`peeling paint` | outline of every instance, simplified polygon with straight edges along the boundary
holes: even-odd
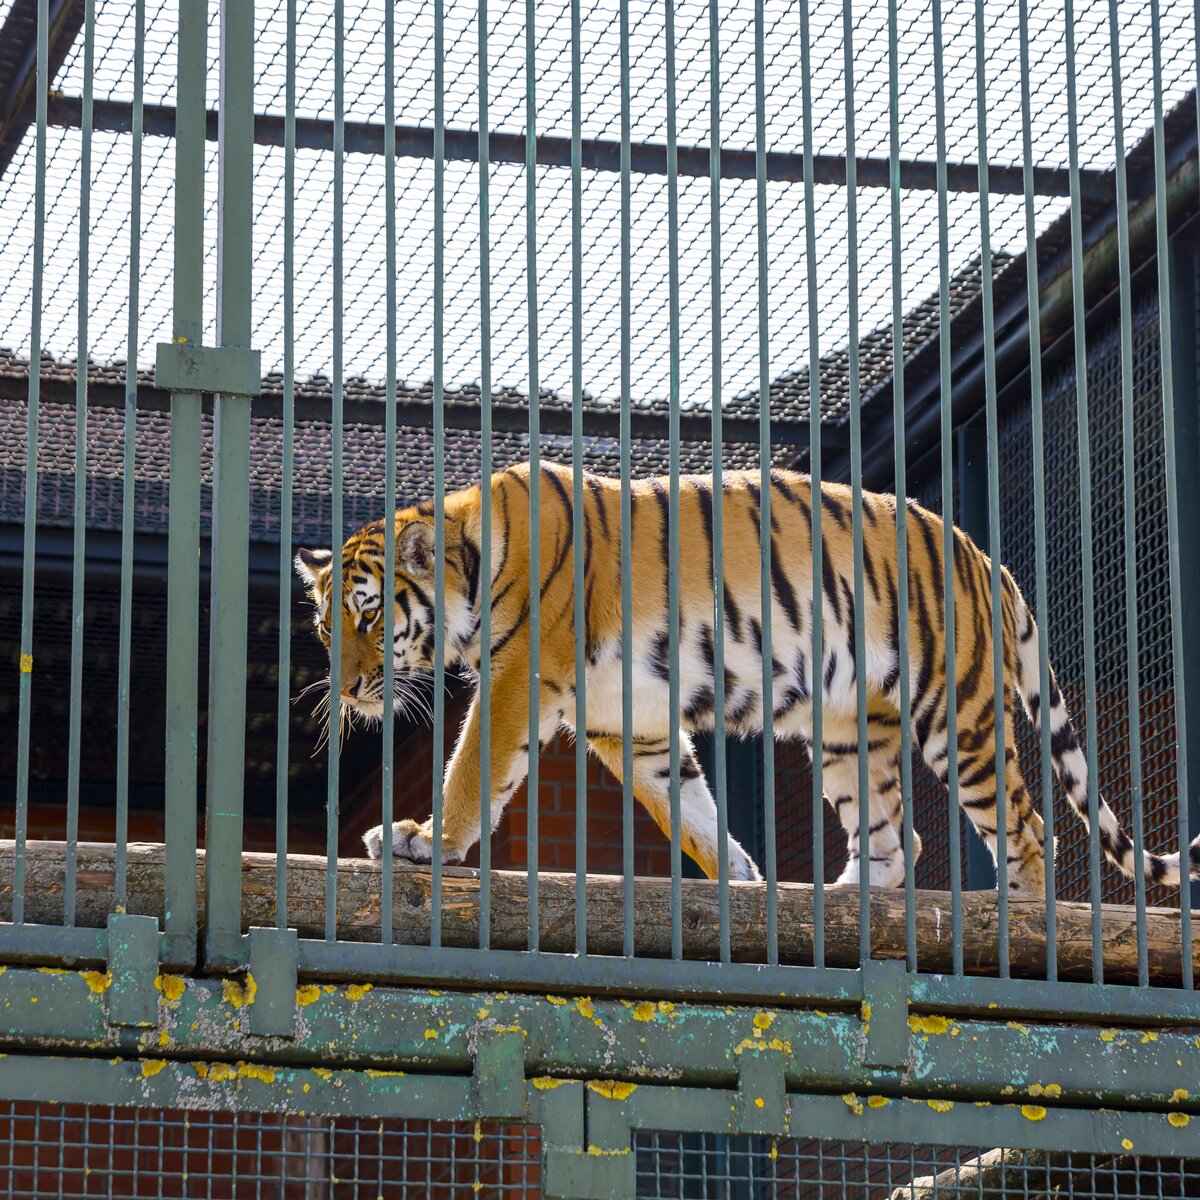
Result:
[[[604,1080],[592,1080],[587,1083],[588,1089],[611,1100],[626,1100],[636,1089],[637,1085],[632,1083]]]
[[[297,988],[296,993],[296,1002],[299,1007],[305,1007],[314,1003],[320,998],[321,992],[320,988],[315,985],[305,985]]]
[[[1047,1110],[1043,1106],[1037,1105],[1027,1104],[1021,1106],[1020,1110],[1022,1115],[1028,1120],[1036,1122],[1044,1119],[1047,1114]]]

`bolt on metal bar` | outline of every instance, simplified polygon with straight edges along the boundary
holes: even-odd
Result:
[[[526,0],[525,14],[526,94],[526,287],[528,338],[530,477],[529,482],[529,659],[530,663],[528,733],[527,810],[528,949],[539,949],[538,900],[538,761],[540,746],[541,639],[540,546],[540,442],[536,198],[537,169],[536,148],[536,0]]]
[[[910,973],[918,969],[916,924],[913,819],[909,620],[910,614],[907,531],[908,526],[904,376],[902,367],[893,372],[893,406],[897,554],[897,665],[899,673],[900,748],[900,781],[902,804],[902,841],[904,857],[905,926],[906,960]],[[893,185],[891,190],[892,294],[893,305],[892,324],[893,362],[901,365],[904,355],[901,201],[899,179],[900,127],[899,39],[896,0],[888,0],[889,66],[889,144],[893,162]]]
[[[811,766],[812,782],[813,961],[817,969],[825,966],[823,738],[824,602],[823,572],[824,565],[820,364],[821,360],[816,238],[813,107],[809,0],[800,0],[800,21],[804,156],[804,209],[808,326],[808,361],[810,388],[810,492],[812,569],[811,584],[812,606],[810,664],[812,715]]]
[[[1085,691],[1085,704],[1088,715],[1087,758],[1089,897],[1092,909],[1092,961],[1094,982],[1103,983],[1103,937],[1101,919],[1101,862],[1099,836],[1099,803],[1095,613],[1095,601],[1091,467],[1084,289],[1082,267],[1083,246],[1081,200],[1078,183],[1079,147],[1075,50],[1074,0],[1064,0],[1064,35],[1067,88],[1068,148],[1072,184],[1070,216],[1076,406],[1080,483],[1080,509]]]
[[[984,0],[975,0],[976,110],[980,183],[980,230],[982,302],[984,335],[986,418],[988,453],[988,503],[989,553],[991,561],[991,610],[995,773],[999,967],[1000,977],[1007,978],[1010,972],[1008,913],[1007,827],[1006,784],[1007,780],[1005,691],[1004,676],[999,489],[999,450],[995,353],[995,328],[991,260],[990,213],[986,190],[988,174]]]
[[[619,0],[621,140],[620,210],[620,403],[621,559],[622,801],[623,948],[626,958],[634,955],[634,796],[633,792],[632,565],[631,356],[631,151],[629,13],[629,0]]]
[[[28,385],[27,429],[22,564],[22,588],[18,699],[17,775],[15,805],[15,843],[12,912],[13,924],[24,923],[25,898],[26,846],[28,831],[29,751],[33,657],[34,574],[36,549],[40,372],[30,370]],[[40,362],[42,346],[42,318],[45,240],[45,186],[47,157],[46,98],[49,84],[48,65],[49,0],[39,0],[37,14],[36,52],[37,68],[34,204],[33,265],[30,344],[32,363]]]
[[[710,145],[716,148],[710,159],[710,258],[712,325],[712,403],[712,555],[711,570],[713,585],[713,699],[714,708],[713,755],[714,795],[717,811],[719,951],[721,961],[731,961],[729,921],[729,858],[724,848],[728,845],[727,731],[725,725],[725,604],[723,472],[722,351],[721,197],[720,184],[721,157],[720,144],[720,25],[718,0],[709,0],[709,77]]]
[[[397,246],[394,124],[395,118],[395,7],[389,3],[384,8],[384,26],[385,186],[385,271],[386,337],[385,423],[384,540],[384,571],[381,592],[383,667],[382,687],[381,808],[381,943],[390,944],[393,939],[393,915],[394,865],[393,850],[394,754],[396,521],[397,361]]]
[[[953,403],[951,373],[949,230],[946,169],[945,67],[941,0],[932,0],[932,30],[938,175],[937,193],[939,260],[939,344],[940,452],[942,485],[946,698],[947,726],[948,851],[951,898],[951,929],[953,974],[963,975],[961,820],[959,780],[956,595],[954,560],[954,530]]]
[[[241,958],[241,865],[246,729],[246,685],[250,430],[250,400],[246,395],[219,394],[214,401],[214,460],[207,813],[206,826],[206,957],[213,965],[235,963]],[[253,2],[223,0],[221,5],[220,76],[221,122],[218,216],[217,339],[221,347],[249,347],[251,338],[252,290],[254,19]]]
[[[445,100],[444,0],[434,0],[434,113],[435,127],[434,182],[433,342],[434,467],[434,615],[433,714],[434,735],[432,779],[431,947],[441,946],[442,902],[443,816],[446,632],[446,586],[444,366],[444,277],[445,197],[444,115]]]
[[[770,403],[768,249],[766,173],[766,103],[763,0],[755,0],[754,13],[755,67],[755,119],[758,168],[756,195],[760,433],[759,453],[760,481],[760,579],[762,639],[761,659],[764,846],[766,889],[767,959],[770,965],[779,965],[774,739],[774,661],[772,647],[773,584],[776,549],[773,535],[770,424]],[[721,858],[728,858],[724,843],[720,847]]]
[[[1163,98],[1160,0],[1150,0],[1152,53],[1156,243],[1167,504],[1171,610],[1172,656],[1177,744],[1176,757],[1180,875],[1180,946],[1182,975],[1181,986],[1187,991],[1193,987],[1191,888],[1188,872],[1188,807],[1191,796],[1186,731],[1186,680],[1184,668],[1183,611],[1178,475],[1175,423],[1175,393],[1169,259],[1169,232],[1166,199],[1166,157]]]
[[[479,698],[481,731],[480,766],[480,949],[487,949],[490,944],[492,793],[491,731],[492,630],[492,478],[493,466],[491,329],[490,200],[488,56],[488,0],[478,0],[477,14],[479,118],[479,222],[481,455],[480,643]]]
[[[196,870],[201,395],[172,392],[170,404],[170,475],[168,507],[165,800],[166,882],[164,962],[186,967],[195,962],[197,941]],[[180,0],[178,11],[175,153],[175,198],[172,337],[199,343],[203,334],[205,149],[204,140],[204,104],[207,62],[207,0]]]
[[[1120,23],[1116,0],[1109,0],[1108,8],[1112,87],[1120,313],[1124,564],[1125,574],[1126,669],[1128,696],[1128,726],[1134,855],[1134,880],[1138,983],[1144,987],[1150,984],[1146,924],[1146,889],[1144,847],[1144,781],[1139,669],[1139,629],[1138,606],[1135,440],[1133,386],[1132,299],[1127,166],[1125,159],[1123,86],[1121,75]],[[1048,777],[1049,712],[1043,714],[1043,746],[1044,772]],[[1051,844],[1052,825],[1047,824],[1047,845]]]
[[[1049,691],[1049,615],[1044,430],[1041,348],[1040,294],[1037,263],[1037,235],[1032,183],[1032,101],[1029,84],[1028,0],[1019,0],[1019,15],[1022,74],[1022,139],[1026,178],[1025,198],[1027,303],[1030,350],[1030,391],[1033,475],[1039,671],[1038,687],[1042,809],[1045,841],[1047,981],[1057,980],[1057,925],[1053,791]]]
[[[575,736],[575,794],[576,952],[581,955],[587,953],[587,852],[586,847],[587,821],[586,657],[587,635],[584,604],[585,566],[583,427],[583,359],[582,336],[583,310],[581,124],[582,120],[580,0],[571,0],[572,160],[571,168],[572,388],[572,451],[573,473],[572,515],[572,555],[574,572]]]
[[[846,184],[847,223],[849,378],[850,413],[853,569],[853,652],[857,718],[857,753],[860,959],[865,962],[871,958],[869,829],[871,824],[870,813],[867,692],[865,640],[864,557],[861,410],[862,401],[859,380],[858,245],[857,183],[854,165],[855,146],[854,67],[852,0],[844,0],[842,15],[844,55],[847,175]]]
[[[142,134],[142,115],[144,88],[145,26],[145,0],[134,0],[133,96],[131,141],[128,300],[125,390],[126,396],[123,438],[121,548],[117,702],[116,850],[115,906],[120,910],[126,908],[130,733],[129,718],[133,596],[134,514],[136,491],[137,391],[137,361],[141,266]]]
[[[664,0],[668,189],[669,338],[669,397],[670,401],[669,478],[666,530],[668,541],[666,593],[668,622],[668,642],[669,802],[670,822],[672,958],[682,959],[682,848],[680,771],[681,745],[679,724],[680,708],[679,652],[680,551],[679,502],[680,453],[678,420],[680,397],[680,304],[676,83],[675,0]]]
[[[332,266],[332,326],[331,515],[330,634],[330,654],[327,761],[325,940],[336,940],[337,908],[336,864],[339,838],[339,780],[342,721],[343,555],[343,417],[344,207],[344,107],[345,73],[344,0],[334,0],[334,104]]]
[[[79,819],[80,757],[83,691],[84,623],[84,580],[86,559],[88,414],[87,387],[92,150],[92,100],[94,80],[95,0],[85,0],[83,52],[83,107],[80,144],[80,166],[77,331],[76,361],[85,364],[76,374],[73,533],[71,618],[71,663],[69,681],[68,748],[66,834],[67,845],[64,875],[64,925],[75,924],[76,865]]]
[[[279,658],[276,763],[276,912],[278,928],[287,929],[287,882],[289,738],[291,674],[291,607],[294,434],[295,404],[294,386],[295,366],[295,162],[296,154],[295,133],[297,30],[297,0],[287,0],[285,43],[285,95],[283,309],[284,332],[283,433],[280,498]],[[391,905],[383,904],[383,921],[391,920]]]

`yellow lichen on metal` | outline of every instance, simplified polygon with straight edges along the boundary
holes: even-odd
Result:
[[[590,1020],[594,1019],[594,1011],[592,1002],[589,997],[580,997],[575,1002],[575,1006],[580,1015]]]
[[[942,1099],[931,1099],[926,1101],[929,1108],[938,1113],[945,1113],[950,1111],[954,1106],[954,1102]]]
[[[888,1098],[880,1095],[874,1095],[867,1098],[867,1103],[868,1107],[875,1108],[881,1108],[886,1106],[889,1102]]]
[[[490,1010],[486,1007],[482,1007],[477,1010],[477,1019],[482,1020],[488,1016]]]
[[[632,1148],[603,1149],[593,1144],[589,1144],[586,1151],[587,1155],[592,1156],[625,1156],[632,1153]]]
[[[1189,1093],[1186,1089],[1180,1088],[1176,1088],[1169,1099],[1169,1103],[1179,1103],[1189,1098]]]
[[[769,1039],[763,1039],[761,1034],[756,1032],[756,1037],[744,1039],[732,1049],[735,1055],[739,1055],[748,1050],[758,1051],[768,1049],[788,1054],[792,1053],[791,1043],[778,1038]]]
[[[296,1002],[299,1007],[305,1007],[314,1003],[320,998],[321,990],[317,985],[305,985],[297,988],[296,993]]]
[[[247,972],[246,981],[244,985],[233,979],[222,979],[223,1001],[235,1008],[242,1008],[253,1004],[257,987],[252,975]]]
[[[864,1110],[863,1104],[859,1100],[855,1093],[847,1093],[842,1095],[842,1100],[855,1115],[861,1115]]]
[[[183,996],[186,986],[186,981],[184,977],[167,974],[160,974],[155,977],[154,986],[164,997],[168,1002],[175,1003]]]
[[[575,1080],[557,1078],[549,1076],[533,1077],[531,1081],[536,1090],[551,1090],[558,1087],[579,1082]]]
[[[101,972],[94,970],[89,970],[80,973],[82,978],[92,992],[96,994],[103,994],[111,985],[112,979],[111,972]]]
[[[438,1031],[433,1028],[427,1028],[424,1032],[424,1036],[425,1040],[432,1040],[436,1039],[438,1035]]]
[[[1016,1031],[1025,1036],[1029,1036],[1029,1029],[1021,1023],[1014,1021],[1007,1022],[1007,1027]]]
[[[1158,1041],[1158,1034],[1154,1031],[1145,1031],[1140,1040],[1141,1044],[1145,1044]]]
[[[636,1021],[643,1022],[649,1022],[654,1020],[657,1011],[655,1006],[652,1002],[644,1001],[637,1004],[633,1009],[633,1017]]]
[[[606,1080],[592,1080],[587,1083],[588,1089],[606,1098],[614,1100],[625,1100],[636,1090],[637,1085],[625,1082]]]
[[[1043,1106],[1030,1104],[1021,1105],[1020,1112],[1027,1120],[1034,1121],[1041,1121],[1046,1117],[1047,1111]]]
[[[1132,1151],[1134,1147],[1133,1143],[1129,1138],[1124,1138],[1121,1143],[1122,1147],[1127,1151]]]
[[[33,656],[27,653],[20,655],[19,662],[19,669],[21,674],[31,674],[33,667]]]
[[[141,1061],[141,1072],[144,1077],[149,1078],[154,1076],[161,1072],[167,1065],[166,1060],[158,1059],[146,1059]]]
[[[362,983],[360,984],[350,984],[347,988],[347,995],[350,1000],[354,1002],[361,1001],[366,994],[373,989],[372,983]]]
[[[546,999],[551,1005],[558,1006],[564,1006],[568,1004],[568,1000],[565,998],[560,996],[547,994]]]
[[[947,1033],[951,1027],[951,1023],[947,1018],[936,1015],[911,1015],[908,1019],[908,1026],[912,1032],[935,1036]]]
[[[765,1106],[765,1102],[763,1098],[759,1097],[754,1099],[755,1106],[761,1109]]]
[[[1101,1040],[1106,1043],[1111,1043],[1117,1036],[1119,1031],[1115,1027],[1101,1031],[1100,1036]]]
[[[1186,1128],[1190,1123],[1190,1115],[1180,1112],[1171,1112],[1167,1118],[1168,1122],[1172,1127],[1179,1128]]]
[[[158,1044],[163,1047],[169,1046],[170,1038],[168,1031],[164,1029],[159,1031],[158,1038]]]
[[[405,1071],[373,1069],[368,1067],[364,1072],[368,1077],[375,1078],[386,1078],[405,1077]]]
[[[776,1018],[777,1014],[772,1011],[765,1011],[754,1014],[753,1023],[756,1029],[761,1030],[765,1030],[769,1028]]]
[[[255,1079],[268,1084],[274,1083],[276,1076],[274,1067],[253,1063],[240,1062],[237,1064],[239,1077]]]
[[[1062,1093],[1062,1086],[1056,1083],[1045,1084],[1035,1083],[1029,1087],[1028,1092],[1031,1097],[1040,1097],[1044,1096],[1053,1099],[1060,1097]]]
[[[63,968],[44,967],[37,967],[38,973],[46,975],[63,975],[68,974],[67,969]]]

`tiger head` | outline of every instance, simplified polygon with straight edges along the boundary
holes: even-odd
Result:
[[[383,521],[376,521],[350,537],[342,550],[340,678],[341,722],[351,721],[356,714],[377,722],[384,715],[384,604],[390,595],[394,608],[393,648],[394,678],[392,708],[401,712],[411,703],[424,707],[418,684],[432,672],[434,649],[434,526],[429,520],[418,517],[408,520],[397,518],[395,576],[392,588],[383,587],[385,558]],[[331,648],[331,613],[332,551],[301,548],[293,563],[314,605],[313,627],[328,653]],[[327,681],[321,681],[327,692],[319,708],[328,703]]]

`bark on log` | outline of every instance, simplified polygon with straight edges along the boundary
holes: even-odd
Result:
[[[381,873],[378,862],[345,858],[337,863],[338,937],[348,941],[377,941],[380,935]],[[65,842],[28,842],[26,861],[26,921],[61,925],[66,858]],[[82,843],[77,847],[77,925],[102,928],[114,906],[115,854],[110,844]],[[289,855],[287,923],[305,936],[324,936],[326,860],[321,856]],[[399,944],[427,944],[430,933],[430,870],[396,862],[392,900],[394,939]],[[480,879],[477,870],[447,866],[443,872],[442,940],[449,946],[478,946]],[[970,974],[995,975],[998,964],[998,906],[993,892],[967,892],[962,895],[965,970]],[[712,880],[684,880],[682,912],[684,955],[699,960],[719,958],[718,889]],[[524,872],[491,872],[491,946],[500,949],[524,949],[527,935],[527,881]],[[1044,979],[1046,958],[1044,903],[1014,896],[1008,901],[1012,975]],[[545,871],[539,877],[541,947],[548,951],[575,951],[575,875]],[[760,963],[766,959],[766,885],[731,883],[729,913],[733,958]],[[635,948],[638,956],[670,956],[670,879],[638,878],[635,884]],[[587,881],[588,949],[598,954],[622,954],[623,886],[621,877],[595,875]],[[949,893],[920,890],[916,898],[918,965],[926,973],[952,970]],[[778,889],[779,956],[784,963],[811,964],[813,886],[780,882]],[[825,889],[825,959],[831,967],[859,965],[858,889]],[[1062,901],[1057,905],[1059,978],[1091,980],[1091,906]],[[164,905],[164,850],[161,845],[131,844],[128,849],[128,912],[162,916]],[[1105,980],[1136,983],[1136,928],[1133,908],[1106,904],[1102,910]],[[275,924],[275,855],[247,852],[242,859],[242,928]],[[1179,910],[1148,908],[1146,930],[1151,980],[1162,985],[1178,984],[1181,974]],[[871,896],[872,946],[877,958],[905,957],[904,891],[878,888]],[[0,920],[11,913],[15,843],[0,840]],[[203,926],[204,851],[198,854],[196,884],[198,911]],[[1193,939],[1193,965],[1200,973],[1200,937]]]

